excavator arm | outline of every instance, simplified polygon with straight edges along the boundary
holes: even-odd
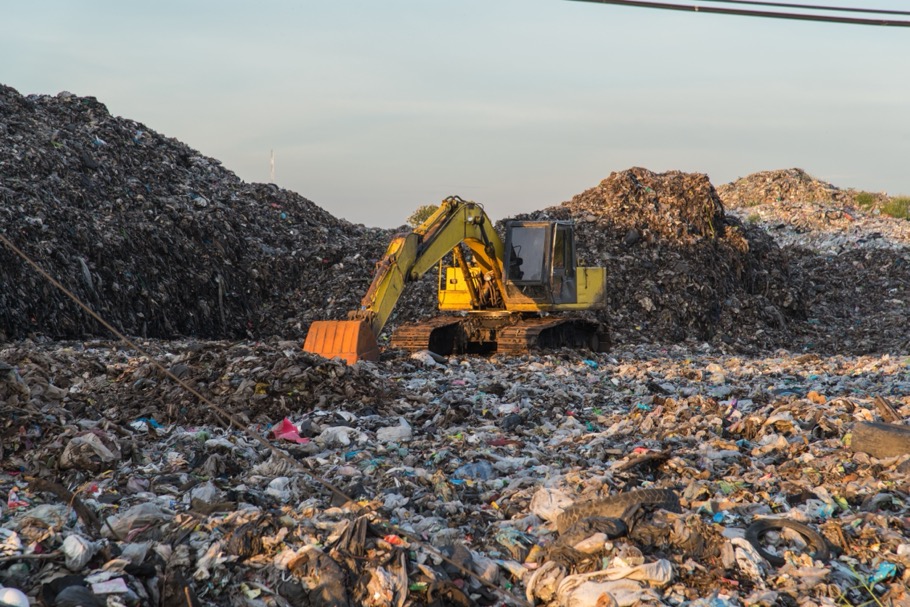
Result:
[[[377,338],[385,325],[408,282],[415,281],[433,267],[449,253],[464,243],[472,252],[474,261],[486,275],[490,275],[500,293],[504,295],[503,271],[504,245],[488,217],[479,204],[455,196],[445,199],[435,213],[414,231],[396,236],[377,265],[373,280],[358,309],[350,312],[347,321],[317,321],[312,323],[303,349],[329,358],[340,357],[350,363],[361,359],[374,360],[378,358]]]

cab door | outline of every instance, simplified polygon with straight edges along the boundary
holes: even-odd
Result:
[[[556,222],[552,235],[553,240],[551,252],[551,292],[554,303],[575,303],[577,299],[576,261],[573,225],[560,222]]]

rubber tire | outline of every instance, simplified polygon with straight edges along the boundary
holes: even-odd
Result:
[[[850,443],[850,449],[856,452],[863,452],[879,459],[894,457],[910,453],[910,426],[873,422],[860,422],[854,426]]]
[[[573,504],[565,509],[557,518],[557,527],[560,535],[580,520],[590,517],[620,518],[629,508],[638,505],[661,507],[672,512],[681,512],[678,497],[672,489],[642,489],[616,494],[603,499],[589,501]]]
[[[810,556],[815,560],[827,561],[830,557],[830,551],[828,542],[821,534],[806,525],[790,519],[757,519],[745,530],[745,538],[765,560],[775,567],[781,567],[787,562],[784,558],[770,553],[762,546],[761,539],[767,532],[788,529],[795,531],[806,541]]]

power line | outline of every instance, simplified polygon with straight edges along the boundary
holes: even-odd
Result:
[[[806,21],[860,25],[903,27],[910,27],[910,21],[838,16],[815,15],[811,14],[764,11],[683,4],[672,4],[634,0],[572,0],[575,1],[658,9],[717,14],[784,19]]]
[[[904,11],[881,9],[870,9],[851,7],[841,7],[785,3],[762,1],[738,0],[699,0],[702,2],[711,2],[727,4],[764,6],[784,8],[794,8],[812,10],[838,12],[847,12],[869,14],[878,14],[893,15],[910,16],[910,11]]]

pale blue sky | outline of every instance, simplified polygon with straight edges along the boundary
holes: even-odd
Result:
[[[639,165],[657,171],[678,170],[708,173],[715,186],[760,170],[799,167],[838,186],[910,195],[910,29],[811,23],[652,10],[558,0],[291,0],[280,1],[192,0],[123,1],[30,0],[4,3],[0,25],[0,81],[24,94],[68,92],[98,97],[114,115],[133,119],[217,159],[247,182],[268,182],[270,150],[276,155],[276,182],[350,221],[386,227],[400,225],[413,209],[454,194],[480,201],[495,218],[554,205],[596,184],[611,172]],[[841,2],[910,11],[910,1]]]

